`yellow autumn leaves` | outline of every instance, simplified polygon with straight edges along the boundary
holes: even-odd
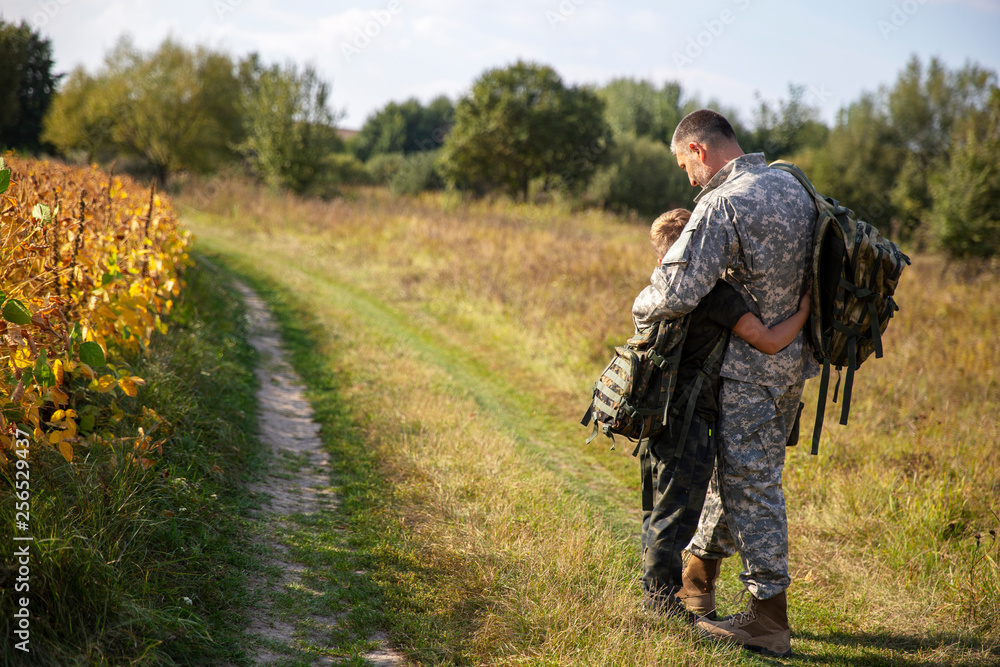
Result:
[[[33,432],[36,440],[56,447],[69,462],[73,458],[73,446],[84,438],[97,438],[101,419],[116,419],[123,414],[118,400],[137,397],[144,381],[130,370],[129,360],[144,349],[154,332],[167,332],[162,317],[170,311],[182,285],[179,274],[188,263],[189,235],[181,229],[171,205],[152,190],[139,186],[127,178],[113,177],[94,168],[81,168],[8,156],[0,162],[0,462],[12,443],[10,434],[17,425]],[[147,466],[150,441],[140,428],[135,444]]]

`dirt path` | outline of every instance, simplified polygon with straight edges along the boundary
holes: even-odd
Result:
[[[304,397],[301,380],[285,358],[278,329],[264,301],[245,284],[236,283],[246,302],[251,328],[250,344],[261,354],[256,374],[259,382],[258,405],[260,437],[274,452],[273,462],[268,476],[250,490],[270,496],[271,501],[261,516],[265,534],[272,547],[272,558],[267,565],[279,569],[283,574],[262,597],[267,602],[254,611],[248,631],[272,645],[294,647],[290,653],[278,653],[262,647],[254,657],[256,665],[267,665],[294,655],[301,660],[303,651],[314,657],[312,665],[333,664],[333,659],[307,650],[306,645],[319,645],[337,629],[338,617],[289,618],[287,612],[279,613],[271,607],[272,594],[302,586],[306,566],[293,560],[279,537],[290,529],[288,517],[295,514],[307,514],[335,508],[339,499],[330,491],[329,456],[323,449],[318,425],[313,419],[312,408]],[[406,664],[402,657],[388,646],[383,636],[369,637],[379,647],[362,657],[377,667],[394,667]],[[261,587],[269,586],[267,582],[258,582]]]

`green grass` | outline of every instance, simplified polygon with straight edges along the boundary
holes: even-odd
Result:
[[[303,524],[300,556],[344,549],[344,569],[364,573],[349,632],[360,639],[382,629],[416,664],[618,665],[693,664],[979,665],[1000,660],[997,546],[988,531],[997,527],[998,412],[997,351],[990,339],[1000,316],[1000,292],[991,282],[965,283],[943,274],[935,258],[919,258],[904,279],[899,298],[904,308],[889,330],[886,359],[870,362],[859,372],[850,427],[828,424],[818,458],[802,447],[790,451],[785,480],[791,530],[793,658],[776,662],[697,642],[681,627],[640,613],[637,469],[628,454],[582,444],[586,434],[576,421],[586,402],[586,388],[627,326],[620,313],[649,274],[645,229],[604,215],[487,203],[465,204],[447,197],[394,200],[374,191],[329,204],[263,196],[239,185],[220,184],[210,200],[192,192],[186,214],[201,244],[254,284],[275,308],[337,467],[332,480],[344,502],[326,521],[349,532],[319,539]],[[725,564],[722,583],[724,611],[735,611],[737,563]],[[331,572],[328,590],[342,586]]]
[[[313,319],[314,305],[295,300],[290,293],[258,278],[253,285],[272,302],[296,366],[304,379],[334,463],[334,487],[341,496],[340,513],[354,553],[343,553],[354,568],[367,572],[380,593],[356,598],[349,618],[367,622],[350,628],[360,638],[387,627],[412,656],[427,664],[481,664],[483,632],[510,634],[527,649],[539,633],[530,621],[508,626],[496,604],[512,605],[548,624],[557,620],[559,633],[601,633],[600,627],[578,628],[571,618],[554,619],[550,613],[573,609],[574,618],[594,603],[619,605],[612,593],[637,584],[634,550],[625,537],[634,530],[633,514],[620,499],[610,503],[594,491],[608,485],[605,474],[595,474],[585,462],[567,461],[544,448],[536,436],[552,426],[547,419],[517,405],[525,401],[472,364],[461,366],[452,349],[428,341],[427,332],[412,329],[372,300],[363,308],[335,285],[320,284],[312,294],[319,302],[340,304],[325,312],[342,326],[334,331]],[[471,437],[504,449],[486,457],[478,442],[467,449],[445,444],[450,431],[407,419],[383,411],[403,410],[404,396],[384,396],[387,387],[351,370],[361,354],[383,356],[384,351],[409,357],[403,346],[429,362],[431,368],[403,374],[411,382],[418,372],[426,377],[393,391],[415,390],[418,401],[439,399],[447,405],[459,402],[483,413],[482,424],[457,437]],[[554,572],[573,567],[578,553],[602,553],[615,569],[598,573],[592,563],[575,575],[579,589],[567,592],[562,578],[552,574],[550,590],[532,590],[537,584],[522,559]],[[440,496],[470,500],[503,497],[502,508],[463,507],[456,515],[433,516]],[[384,446],[399,447],[415,464],[428,467],[418,472],[390,468],[378,454]],[[463,540],[462,555],[447,546],[415,542],[412,521],[420,531],[440,530],[440,541]],[[505,541],[504,552],[489,554],[464,532],[480,524],[490,542]],[[431,460],[419,441],[449,448],[452,461]],[[402,477],[412,475],[433,475],[438,495],[420,488],[422,480]],[[381,405],[358,402],[355,391],[381,393]],[[553,535],[565,531],[571,543],[556,540],[543,549],[536,548],[545,535]],[[429,419],[453,421],[452,413],[417,409]],[[260,265],[234,262],[237,271],[260,275]],[[544,597],[570,595],[557,601],[562,609],[546,610]],[[336,587],[337,572],[311,573],[329,579],[329,587]],[[412,359],[396,359],[399,369],[411,370]],[[621,610],[634,619],[641,617],[637,606]],[[617,524],[620,536],[608,535],[607,523]],[[362,351],[355,336],[363,336],[368,346]],[[528,488],[534,477],[546,482]],[[516,540],[501,538],[512,530]],[[335,541],[326,548],[340,551]],[[461,467],[463,476],[450,474]]]
[[[48,447],[33,443],[30,456],[31,490],[30,655],[14,649],[12,615],[14,607],[12,544],[6,539],[0,564],[0,664],[68,665],[201,664],[241,657],[245,649],[243,610],[255,600],[247,591],[245,573],[258,566],[259,554],[243,524],[247,511],[258,503],[246,492],[246,482],[265,460],[253,435],[256,423],[252,349],[246,344],[242,304],[221,286],[221,276],[200,264],[187,272],[188,285],[169,320],[169,335],[156,337],[145,355],[130,361],[134,372],[147,380],[136,399],[118,398],[115,406],[106,400],[97,427],[116,437],[116,446],[78,446],[72,464]],[[167,422],[153,435],[162,441],[163,453],[147,471],[129,459],[139,426],[151,426],[142,410],[152,409]],[[13,496],[6,492],[0,500],[0,526],[14,525]],[[0,486],[13,483],[14,469],[5,466],[0,473]]]

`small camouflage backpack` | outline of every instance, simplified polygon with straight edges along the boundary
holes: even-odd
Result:
[[[808,328],[816,360],[823,365],[811,454],[816,454],[824,417],[831,366],[847,367],[840,423],[847,425],[855,370],[874,352],[877,359],[883,356],[882,335],[898,306],[892,298],[903,269],[911,262],[895,243],[883,237],[875,227],[857,218],[853,211],[818,193],[803,172],[790,162],[777,161],[769,166],[792,173],[813,197],[818,211],[814,233],[813,253],[811,258],[812,296],[810,320]],[[835,387],[833,401],[837,400]]]
[[[720,336],[693,385],[686,388],[682,395],[673,397],[681,355],[690,320],[690,314],[675,319],[657,322],[630,338],[625,345],[616,347],[614,356],[593,387],[592,401],[581,423],[585,426],[594,420],[594,429],[587,441],[588,445],[600,432],[611,438],[614,449],[614,434],[638,441],[633,457],[638,453],[643,440],[659,435],[673,423],[670,416],[683,417],[677,453],[681,452],[693,415],[694,408],[703,383],[713,373],[717,373],[729,335]]]

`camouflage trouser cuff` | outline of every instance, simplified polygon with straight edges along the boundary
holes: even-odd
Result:
[[[687,548],[688,552],[695,556],[704,560],[717,560],[729,557],[735,554],[735,549],[725,552],[725,550],[704,548],[692,542]]]
[[[751,582],[747,584],[747,589],[749,593],[759,600],[764,600],[769,599],[783,592],[788,588],[788,584],[782,585],[771,583],[756,584]]]

